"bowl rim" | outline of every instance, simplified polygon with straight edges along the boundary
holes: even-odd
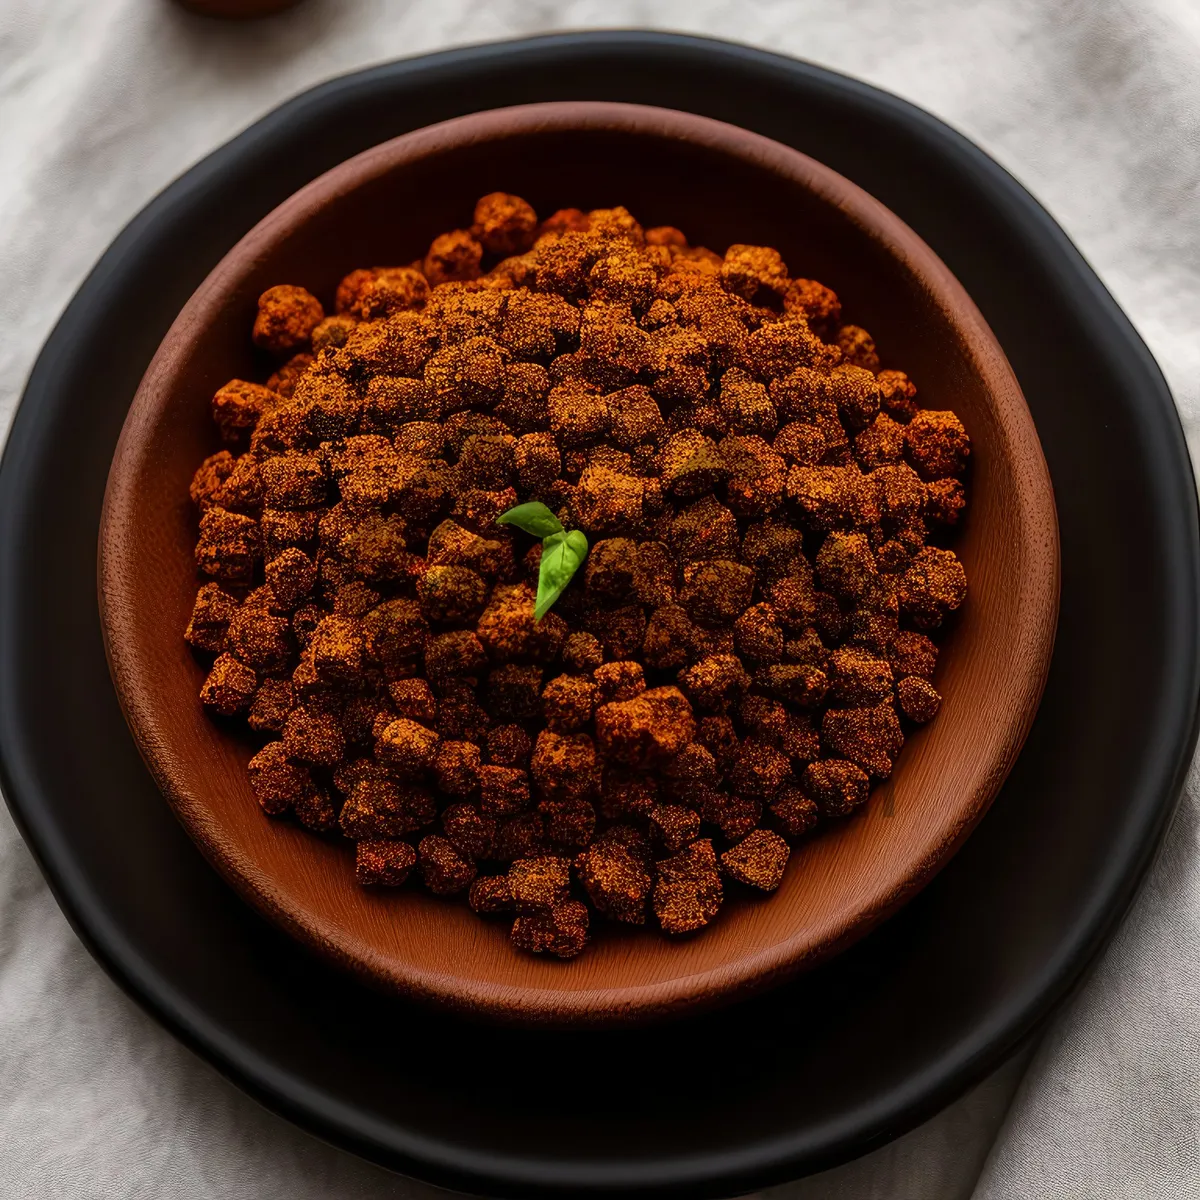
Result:
[[[484,110],[414,130],[362,151],[313,179],[269,212],[222,257],[180,310],[142,377],[122,429],[107,481],[99,531],[97,584],[104,648],[120,705],[143,759],[181,824],[209,861],[240,896],[313,950],[368,980],[419,1000],[477,1015],[530,1024],[609,1025],[643,1020],[739,998],[827,958],[866,934],[916,893],[946,864],[985,813],[1015,762],[1036,714],[1053,653],[1059,599],[1060,549],[1052,483],[1032,417],[1008,360],[976,305],[940,257],[899,217],[852,181],[798,150],[734,125],[680,110],[610,101],[552,101]],[[1005,708],[1010,718],[989,773],[989,784],[934,853],[909,863],[906,875],[893,874],[891,890],[864,903],[815,954],[799,933],[721,966],[646,984],[581,990],[507,986],[408,968],[347,945],[332,922],[301,919],[281,898],[269,875],[224,843],[206,811],[156,757],[160,739],[144,717],[153,706],[135,701],[145,690],[141,674],[117,646],[123,613],[134,609],[128,594],[127,544],[111,536],[113,528],[127,527],[136,496],[134,467],[177,380],[182,351],[216,314],[245,263],[255,261],[332,199],[403,166],[447,151],[512,136],[569,129],[603,130],[669,136],[786,176],[840,208],[865,230],[883,235],[892,255],[920,277],[951,322],[991,395],[1011,398],[996,408],[1001,428],[1025,463],[1041,504],[1023,497],[1015,524],[1025,542],[1038,541],[1051,552],[1033,562],[1041,569],[1034,588],[1042,603],[1022,607],[1023,625],[1013,633],[1027,646],[1018,699]]]

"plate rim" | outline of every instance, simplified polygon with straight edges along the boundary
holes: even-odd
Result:
[[[1106,865],[1092,903],[1049,963],[998,1018],[912,1080],[902,1096],[884,1112],[857,1113],[814,1145],[812,1136],[797,1135],[746,1154],[669,1161],[648,1185],[652,1172],[640,1167],[636,1183],[609,1172],[582,1177],[523,1161],[527,1174],[514,1175],[512,1160],[484,1154],[466,1163],[457,1146],[452,1161],[439,1156],[429,1139],[382,1138],[342,1105],[323,1105],[301,1084],[266,1065],[257,1078],[228,1054],[244,1052],[202,1019],[106,921],[86,879],[73,868],[63,839],[39,810],[9,696],[7,623],[0,619],[0,778],[10,810],[70,922],[107,971],[143,1008],[250,1094],[320,1136],[374,1159],[458,1186],[484,1186],[506,1194],[639,1187],[723,1193],[820,1169],[909,1128],[984,1074],[1070,990],[1127,907],[1175,806],[1196,738],[1200,680],[1194,617],[1198,570],[1194,546],[1189,544],[1188,596],[1172,595],[1172,611],[1187,611],[1189,642],[1174,661],[1182,702],[1174,724],[1148,756],[1156,763],[1139,839]],[[656,50],[709,58],[715,68],[748,61],[760,70],[804,77],[816,87],[850,89],[879,110],[893,112],[983,173],[1058,269],[1087,292],[1098,323],[1122,336],[1149,385],[1140,400],[1161,418],[1152,431],[1158,456],[1174,463],[1171,489],[1177,533],[1198,528],[1195,485],[1178,415],[1160,370],[1136,331],[1067,236],[1011,175],[950,126],[906,101],[813,64],[715,39],[629,31],[554,35],[447,51],[356,71],[303,92],[203,159],[151,201],[122,231],[83,282],[44,345],[26,384],[0,466],[0,564],[12,552],[13,505],[2,502],[22,492],[24,451],[37,444],[38,431],[30,397],[47,388],[52,352],[72,340],[83,321],[80,308],[100,301],[136,243],[188,190],[313,106],[347,88],[366,86],[395,72],[478,68],[499,56],[596,48]],[[0,570],[0,618],[11,608],[12,581]]]

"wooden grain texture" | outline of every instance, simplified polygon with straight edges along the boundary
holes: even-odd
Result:
[[[119,696],[141,752],[179,818],[210,860],[247,899],[319,951],[385,987],[482,1016],[546,1024],[617,1024],[721,1002],[781,979],[860,938],[925,884],[981,818],[1014,763],[1036,710],[1050,662],[1058,605],[1059,549],[1052,489],[1032,418],[1004,354],[974,304],[930,248],[893,214],[847,180],[794,150],[736,128],[685,113],[627,105],[577,102],[534,105],[477,114],[421,130],[371,149],[312,182],[265,218],[222,260],[185,306],[151,363],[131,407],[111,469],[100,540],[100,598],[106,648]],[[912,374],[925,407],[955,409],[972,435],[971,506],[956,547],[969,577],[970,594],[944,644],[935,682],[945,697],[938,719],[909,738],[893,775],[860,813],[796,848],[780,891],[762,900],[731,898],[713,927],[689,939],[669,941],[653,929],[605,928],[582,956],[567,963],[520,955],[510,947],[504,925],[481,921],[462,904],[411,890],[365,892],[354,883],[351,846],[262,816],[244,772],[255,745],[245,733],[209,720],[196,698],[204,672],[181,638],[197,584],[191,555],[197,526],[186,492],[194,466],[217,446],[207,404],[218,385],[256,369],[248,334],[259,293],[277,282],[299,283],[328,298],[341,274],[361,264],[411,261],[438,231],[465,223],[478,194],[515,190],[541,210],[624,204],[647,225],[672,223],[718,251],[734,240],[778,246],[794,273],[818,278],[839,292],[848,318],[872,331],[884,357]]]

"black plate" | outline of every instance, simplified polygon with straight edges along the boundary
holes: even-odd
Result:
[[[56,327],[31,377],[0,469],[0,745],[7,799],[74,926],[109,972],[159,1020],[253,1095],[327,1139],[394,1168],[453,1187],[516,1194],[676,1191],[726,1196],[812,1171],[877,1146],[943,1105],[994,1065],[1072,985],[1130,899],[1177,796],[1195,736],[1200,674],[1196,623],[1200,554],[1194,484],[1172,398],[1144,345],[1063,233],[1003,170],[948,127],[898,99],[807,64],[720,43],[654,34],[569,35],[441,54],[364,71],[304,93],[195,167],[144,210],[105,254]],[[1063,590],[1058,648],[1041,712],[1019,763],[992,811],[955,860],[921,896],[859,947],[785,988],[726,1011],[643,1032],[553,1034],[474,1027],[376,995],[312,958],[244,906],[201,859],[154,788],[121,719],[103,659],[94,593],[97,521],[110,455],[138,379],[175,313],[214,263],[244,231],[299,185],[356,151],[412,128],[480,108],[559,98],[628,100],[683,108],[743,125],[806,151],[863,185],[913,225],[956,272],[995,329],[1028,395],[1055,482],[1062,536]]]

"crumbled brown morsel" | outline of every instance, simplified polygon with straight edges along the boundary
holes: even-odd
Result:
[[[668,853],[676,853],[699,836],[701,822],[699,813],[681,804],[661,804],[653,807],[648,814],[650,829],[655,841],[663,846]]]
[[[457,230],[437,236],[430,245],[423,261],[422,270],[429,283],[434,286],[448,282],[469,281],[478,278],[483,252],[481,244],[467,230]]]
[[[252,334],[255,344],[274,353],[293,354],[307,346],[314,331],[324,318],[324,310],[319,300],[304,288],[290,285],[280,285],[269,289],[260,296]]]
[[[436,835],[429,835],[420,840],[417,857],[425,885],[435,895],[447,895],[462,891],[468,887],[476,875],[476,865],[446,838]]]
[[[306,373],[314,361],[314,355],[307,353],[300,353],[291,357],[269,376],[266,382],[267,389],[285,399],[290,399],[299,381]]]
[[[508,892],[512,904],[518,913],[533,913],[551,909],[569,898],[570,860],[562,856],[546,855],[534,858],[518,859],[510,865],[507,876]]]
[[[605,704],[615,701],[629,700],[645,691],[646,686],[642,664],[635,661],[625,660],[604,663],[594,669],[592,676],[595,688],[594,701],[595,705]]]
[[[845,816],[866,801],[869,790],[869,779],[865,772],[852,762],[836,759],[828,759],[809,764],[802,778],[803,792],[816,803],[822,813],[832,816]]]
[[[670,934],[688,933],[702,928],[715,917],[723,899],[723,891],[712,840],[702,839],[693,842],[679,853],[656,863],[656,880],[652,897],[652,906],[664,931]]]
[[[356,843],[356,878],[362,886],[376,885],[396,888],[405,882],[416,862],[417,856],[411,845],[403,841],[387,839],[364,839]]]
[[[587,905],[575,900],[566,900],[551,909],[517,917],[512,925],[511,938],[515,946],[530,953],[549,953],[559,958],[566,959],[574,957],[581,952],[586,944],[589,924]]]
[[[576,864],[579,880],[590,901],[599,912],[613,920],[631,924],[643,924],[645,919],[645,906],[652,884],[643,842],[640,854],[637,845],[614,838],[602,837],[579,855]]]
[[[512,907],[512,898],[509,891],[507,875],[482,876],[475,879],[470,886],[468,901],[472,910],[481,915],[510,911]]]
[[[965,468],[970,451],[970,443],[964,427],[958,417],[951,411],[919,410],[905,428],[905,447],[909,460],[924,480],[932,480],[961,475]]]
[[[739,882],[767,892],[774,891],[781,883],[790,853],[788,843],[777,833],[763,829],[756,829],[720,856],[721,866],[729,876]]]
[[[252,790],[264,812],[354,840],[358,881],[393,888],[413,879],[438,895],[463,894],[477,914],[506,913],[515,947],[568,959],[584,949],[592,917],[686,933],[710,923],[722,903],[722,875],[769,893],[783,881],[791,843],[864,806],[873,781],[890,775],[907,731],[937,715],[935,633],[966,598],[966,575],[947,543],[965,517],[970,440],[958,416],[918,390],[865,329],[846,322],[838,295],[821,281],[792,276],[776,248],[736,243],[718,255],[669,225],[644,229],[627,209],[562,209],[543,221],[522,197],[494,191],[407,264],[352,269],[327,296],[287,284],[263,292],[248,342],[275,357],[260,381],[233,378],[211,397],[218,442],[191,479],[200,584],[184,636],[205,668],[200,700],[219,720],[242,720],[263,743],[248,765]],[[535,499],[590,539],[586,564],[542,621],[532,619],[542,546],[495,517]]]
[[[213,711],[225,716],[232,716],[249,708],[257,686],[257,678],[253,669],[239,661],[230,654],[222,653],[214,662],[201,688],[200,697],[203,703]]]
[[[896,686],[897,699],[902,712],[911,720],[918,723],[925,723],[933,719],[938,713],[941,702],[941,696],[926,679],[916,676],[909,676],[899,681]]]
[[[537,230],[537,217],[533,208],[519,196],[496,192],[482,197],[475,205],[473,232],[488,253],[505,257],[525,252],[532,244]]]
[[[775,823],[785,836],[796,839],[801,837],[816,827],[820,819],[820,810],[816,802],[804,793],[800,787],[786,786],[779,790],[769,804],[769,809]]]

